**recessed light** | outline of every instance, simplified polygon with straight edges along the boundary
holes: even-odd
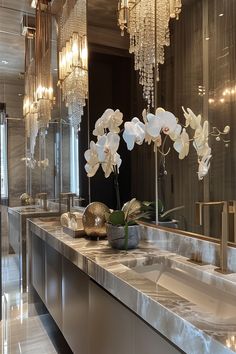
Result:
[[[1,61],[1,62],[6,65],[8,64],[8,61],[4,60]]]
[[[18,93],[19,98],[20,97],[24,95],[22,93]]]
[[[205,40],[208,41],[210,40],[210,37],[206,37]]]
[[[224,13],[220,13],[219,16],[220,17],[224,16]]]
[[[56,68],[54,68],[54,71],[58,71],[58,69]]]

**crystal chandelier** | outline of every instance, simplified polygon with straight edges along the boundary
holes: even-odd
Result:
[[[181,0],[119,0],[118,7],[118,24],[121,30],[123,36],[126,29],[130,36],[130,53],[134,53],[135,65],[135,70],[139,70],[139,82],[143,87],[143,95],[149,106],[154,106],[154,91],[155,81],[159,81],[159,64],[164,64],[164,47],[170,45],[170,41],[169,22],[170,18],[178,18],[181,11]]]
[[[62,90],[63,99],[65,102],[68,109],[69,116],[72,126],[77,129],[81,121],[81,118],[83,114],[83,107],[85,106],[88,93],[88,59],[87,36],[87,31],[86,0],[77,0],[75,3],[67,0],[64,5],[59,21],[59,83]]]
[[[36,43],[35,47],[36,67],[36,96],[38,116],[38,120],[39,128],[46,130],[51,119],[51,113],[53,101],[53,90],[51,68],[51,7],[48,0],[38,0],[36,6]]]

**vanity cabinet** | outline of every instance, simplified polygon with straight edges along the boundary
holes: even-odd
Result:
[[[31,263],[31,283],[60,329],[62,333],[74,354],[161,354],[165,353],[172,354],[178,354],[182,352],[171,344],[130,310],[111,295],[90,278],[70,261],[33,233],[30,234],[31,253],[29,258]]]
[[[30,282],[38,294],[61,331],[74,354],[88,354],[88,323],[89,277],[78,269],[73,263],[69,261],[58,252],[42,240],[36,235],[31,232],[30,239],[30,256],[29,258],[31,263]]]
[[[43,302],[45,303],[45,243],[38,236],[34,235],[32,235],[31,246],[31,281],[34,288],[37,292]]]
[[[20,257],[21,255],[21,247],[20,243],[21,235],[20,236],[21,224],[20,215],[15,213],[8,213],[8,230],[9,243],[12,248],[14,251],[17,257],[17,262],[20,267],[21,267]]]
[[[121,303],[94,282],[90,280],[89,297],[89,336],[91,339],[89,342],[90,349],[89,354],[162,354],[166,353],[171,354],[179,354],[183,352],[175,347],[164,339],[158,332],[153,329]]]
[[[45,243],[45,302],[48,309],[57,324],[60,329],[62,329],[62,287],[61,283],[62,273],[62,256],[56,251],[51,247]]]
[[[63,327],[62,331],[65,338],[69,344],[74,354],[88,354],[88,334],[89,292],[89,277],[81,271],[73,264],[65,258],[63,256],[62,277],[62,305]]]

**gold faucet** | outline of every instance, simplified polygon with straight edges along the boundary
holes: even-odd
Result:
[[[67,199],[67,212],[70,212],[71,208],[71,205],[73,208],[74,204],[74,197],[77,195],[74,193],[69,192],[65,193],[61,193],[60,195],[60,199]]]
[[[197,202],[196,205],[196,215],[199,221],[199,225],[203,225],[203,206],[220,205],[224,206],[223,207],[222,214],[222,230],[220,246],[220,268],[215,269],[215,270],[225,274],[229,274],[227,263],[228,255],[227,250],[229,235],[229,202],[227,201],[219,201],[217,202]]]
[[[43,204],[43,210],[47,211],[48,210],[47,207],[47,193],[38,193],[37,195],[36,193],[36,198],[40,198],[38,199],[42,200]]]

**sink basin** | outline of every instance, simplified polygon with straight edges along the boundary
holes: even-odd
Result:
[[[151,265],[142,265],[131,268],[134,271],[152,282],[156,283],[157,291],[159,286],[160,286],[185,299],[197,306],[198,310],[207,314],[206,319],[209,322],[229,324],[236,324],[236,296],[235,296],[215,287],[212,285],[208,285],[182,269],[175,268],[171,268],[171,266],[164,264],[153,264]]]

